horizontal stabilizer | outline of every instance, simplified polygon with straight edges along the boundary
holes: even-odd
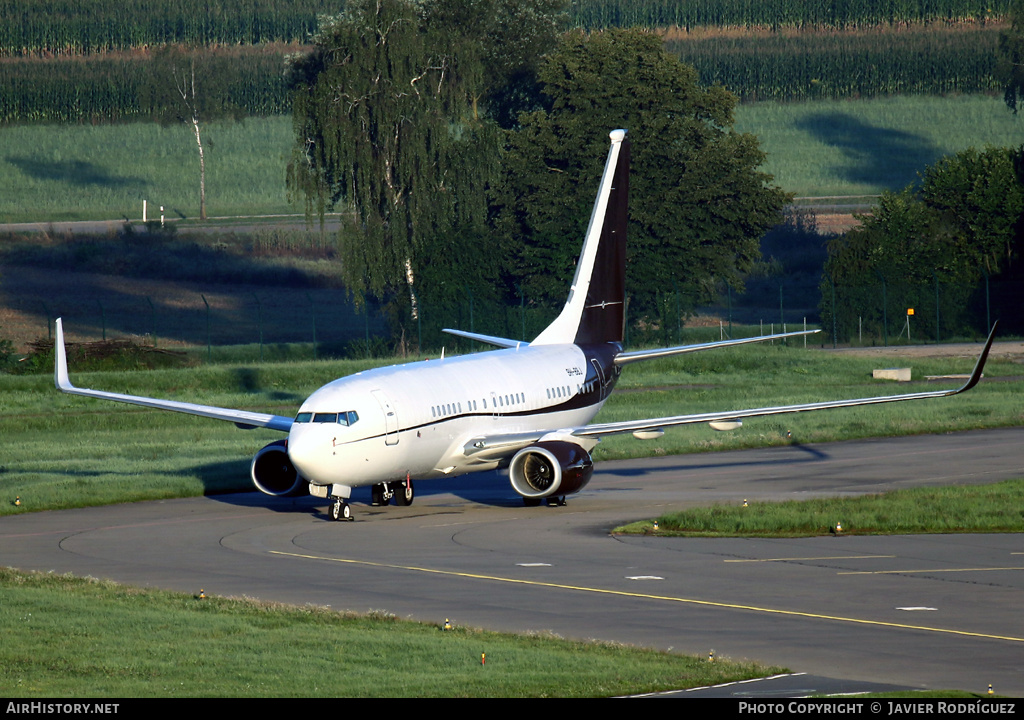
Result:
[[[503,348],[513,348],[527,343],[522,341],[514,340],[493,336],[452,329],[444,329],[441,331],[449,334],[470,339]]]
[[[720,341],[676,347],[633,351],[621,353],[614,358],[614,364],[620,366],[635,362],[712,349],[716,349],[730,346],[770,341],[792,337],[811,335],[820,332],[820,330],[808,330],[754,337]]]

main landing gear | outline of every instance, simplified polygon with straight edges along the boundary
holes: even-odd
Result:
[[[410,506],[413,502],[415,494],[412,480],[408,478],[405,481],[379,484],[373,485],[371,489],[371,505],[376,506],[386,506],[393,497],[398,506]],[[353,517],[351,507],[346,498],[338,497],[330,497],[331,504],[329,510],[329,515],[332,520],[339,521],[353,521]]]
[[[415,495],[412,480],[408,478],[404,481],[378,484],[373,486],[371,492],[372,506],[387,506],[393,497],[398,506],[410,506],[413,502]]]

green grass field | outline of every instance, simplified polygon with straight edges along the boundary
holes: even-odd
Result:
[[[198,217],[199,165],[195,139],[184,123],[164,128],[152,122],[118,125],[26,125],[0,128],[0,222],[45,221],[128,218],[142,220],[142,200],[149,200],[149,219],[158,218],[161,204],[169,219]],[[296,211],[286,202],[285,169],[290,146],[291,121],[289,117],[251,118],[239,123],[214,123],[205,128],[208,214],[212,216],[289,213]]]
[[[853,498],[825,498],[803,501],[755,502],[744,505],[717,505],[668,513],[658,518],[659,529],[654,531],[652,521],[639,522],[615,529],[617,533],[689,537],[806,537],[834,533],[843,535],[948,533],[1024,533],[1024,478],[987,485],[912,488]]]
[[[7,630],[0,648],[0,684],[9,698],[270,697],[597,697],[708,685],[772,674],[781,670],[747,663],[707,660],[613,644],[574,642],[547,636],[518,636],[458,627],[446,633],[436,626],[399,620],[387,615],[354,616],[318,607],[292,607],[247,600],[210,597],[202,600],[183,594],[133,588],[108,582],[37,573],[22,573],[0,568],[0,620]]]
[[[1024,141],[1024,122],[1011,114],[997,97],[971,95],[944,97],[908,96],[865,100],[746,104],[736,109],[737,130],[758,134],[768,158],[765,168],[783,188],[800,196],[876,194],[886,189],[901,189],[938,158],[971,146],[1000,145],[1015,146]],[[194,140],[185,125],[162,128],[154,123],[104,126],[17,126],[0,128],[0,222],[14,222],[133,218],[141,219],[142,199],[149,200],[151,217],[162,204],[169,218],[195,218],[198,214],[198,163]],[[287,201],[284,178],[292,131],[289,117],[250,118],[242,123],[211,124],[208,129],[208,201],[210,216],[269,214],[297,212]]]
[[[1024,142],[1024,119],[1014,116],[999,97],[980,95],[958,96],[900,96],[862,100],[836,100],[799,103],[753,103],[740,106],[736,112],[736,130],[757,134],[768,157],[764,167],[784,189],[800,196],[816,196],[878,194],[883,190],[899,190],[916,181],[918,173],[941,157],[973,146],[980,148],[990,145],[1015,147]]]

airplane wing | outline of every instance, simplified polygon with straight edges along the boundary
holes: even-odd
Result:
[[[961,388],[954,389],[811,403],[783,406],[766,407],[743,410],[674,416],[643,420],[593,424],[569,430],[572,435],[581,438],[591,438],[614,434],[630,432],[656,431],[667,427],[708,422],[718,422],[737,421],[748,418],[886,403],[952,396],[972,389],[980,380],[993,341],[996,328],[995,323],[970,377]]]
[[[55,384],[58,389],[65,393],[131,404],[157,409],[166,410],[233,422],[240,428],[249,429],[260,427],[286,432],[290,430],[293,419],[288,417],[181,402],[107,392],[76,387],[70,381],[68,371],[62,324],[62,319],[58,318],[56,322],[55,367]]]
[[[582,441],[597,442],[602,436],[631,432],[654,432],[669,427],[691,424],[737,421],[749,418],[840,408],[952,396],[971,390],[980,380],[995,335],[996,325],[994,325],[970,377],[960,388],[954,389],[801,404],[674,416],[642,420],[592,424],[578,427],[553,428],[498,435],[480,435],[469,438],[463,445],[464,456],[493,460],[511,456],[515,452],[546,437],[555,437],[565,440],[576,438]],[[766,339],[753,338],[739,341],[725,341],[727,345]]]

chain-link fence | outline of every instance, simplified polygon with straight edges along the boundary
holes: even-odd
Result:
[[[960,339],[977,339],[985,337],[995,319],[1002,321],[1001,334],[1019,334],[1022,329],[1020,316],[1024,292],[1023,283],[1012,281],[991,281],[987,278],[974,285],[946,283],[936,274],[931,283],[911,283],[879,279],[879,283],[849,287],[826,279],[822,285],[821,326],[832,342],[838,344],[873,345],[944,342]]]
[[[33,328],[31,337],[51,337],[54,318],[63,317],[68,339],[82,341],[134,337],[162,348],[195,347],[213,349],[225,346],[251,346],[252,359],[262,359],[268,347],[280,357],[282,345],[308,345],[304,355],[318,357],[380,356],[406,352],[473,351],[483,344],[442,333],[443,327],[530,341],[556,316],[561,306],[533,302],[526,296],[509,303],[474,296],[470,291],[440,307],[417,298],[416,311],[396,303],[388,308],[358,301],[342,289],[310,289],[176,286],[173,293],[145,295],[118,285],[117,279],[99,278],[94,284],[48,289],[46,295],[8,299],[6,305]],[[930,284],[883,282],[858,288],[794,277],[769,277],[749,281],[743,293],[723,286],[716,303],[698,306],[677,290],[661,293],[657,311],[642,316],[627,303],[626,345],[632,347],[680,344],[693,341],[801,329],[819,324],[823,331],[814,344],[879,345],[936,342],[984,337],[993,320],[1004,318],[1003,332],[1021,332],[1013,324],[1024,299],[1021,283],[987,281],[968,287],[936,281]]]

